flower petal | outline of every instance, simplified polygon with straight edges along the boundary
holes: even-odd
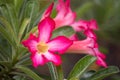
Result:
[[[78,32],[82,30],[86,30],[88,27],[88,22],[84,20],[81,20],[77,21],[71,24],[71,26],[72,26],[74,30]]]
[[[71,25],[75,31],[79,31],[84,30],[85,31],[89,29],[90,30],[97,30],[98,28],[97,22],[93,19],[89,21],[84,20],[80,20],[73,23]]]
[[[58,36],[60,37],[55,38],[49,42],[48,41],[49,50],[52,51],[57,51],[61,53],[63,53],[67,50],[69,46],[71,46],[73,41],[68,39],[69,38],[67,38],[63,36]]]
[[[67,51],[69,53],[80,53],[87,54],[97,57],[97,59],[96,63],[101,66],[106,67],[107,67],[107,66],[104,60],[106,57],[105,55],[101,53],[98,49],[98,46],[95,40],[94,39],[94,38],[87,37],[87,39],[86,40],[78,41],[73,41],[73,45],[70,46]]]
[[[85,30],[84,34],[88,37],[93,38],[96,40],[97,39],[96,35],[93,31],[92,29],[89,29]]]
[[[22,44],[26,47],[28,47],[29,51],[33,53],[35,53],[37,51],[36,46],[38,42],[37,43],[38,39],[32,34],[30,34],[30,37],[26,40],[22,41]]]
[[[66,0],[66,2],[62,1],[64,0],[59,0],[59,3],[58,3],[56,8],[57,12],[57,14],[55,18],[54,19],[56,24],[55,29],[56,29],[63,26],[69,25],[73,23],[76,17],[76,13],[74,11],[73,13],[70,7],[70,0]]]
[[[99,57],[97,57],[96,65],[97,64],[100,66],[102,66],[106,68],[107,66],[107,65],[103,59]]]
[[[68,48],[67,52],[70,53],[88,53],[89,52],[90,53],[91,52],[91,48],[89,47],[94,47],[95,41],[91,38],[88,37],[87,39],[79,41],[73,41],[73,44]]]
[[[49,17],[46,17],[45,19],[40,22],[38,26],[39,34],[38,33],[39,41],[47,42],[50,38],[51,36],[51,34],[55,26],[55,24],[53,20]]]
[[[34,67],[37,67],[39,65],[43,65],[47,62],[46,61],[42,54],[38,53],[34,53],[36,54],[32,54],[31,57],[33,64]]]
[[[94,30],[98,30],[98,26],[96,20],[93,19],[89,21],[89,25],[88,25],[90,29]]]
[[[46,17],[50,17],[50,15],[51,15],[54,4],[53,2],[45,11],[42,16],[41,20],[42,20]]]
[[[75,41],[79,40],[78,36],[75,34],[73,34],[73,35],[69,37],[69,39]]]
[[[48,62],[53,62],[56,66],[61,64],[61,60],[60,56],[51,52],[47,52],[43,54],[45,58],[46,58]]]

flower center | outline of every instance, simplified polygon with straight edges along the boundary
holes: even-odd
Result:
[[[37,49],[39,53],[44,53],[47,51],[48,51],[48,45],[44,42],[40,42],[39,44],[38,42]]]

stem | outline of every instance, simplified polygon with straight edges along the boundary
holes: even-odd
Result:
[[[54,63],[50,62],[47,64],[50,72],[51,78],[51,80],[58,80],[58,77],[56,67],[52,64]]]
[[[64,78],[62,67],[61,65],[56,67],[58,75],[58,80],[63,80]]]

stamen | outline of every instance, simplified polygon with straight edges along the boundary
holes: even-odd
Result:
[[[48,45],[44,42],[40,42],[39,44],[38,42],[37,49],[39,53],[44,53],[48,51]]]

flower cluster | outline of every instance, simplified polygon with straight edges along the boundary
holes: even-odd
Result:
[[[58,0],[58,2],[55,9],[57,13],[55,17],[53,18],[50,17],[53,9],[54,3],[53,3],[47,8],[43,14],[41,19],[38,25],[38,36],[31,34],[29,38],[28,39],[23,41],[22,43],[25,47],[29,47],[28,48],[31,53],[31,57],[33,64],[34,67],[36,67],[39,65],[43,65],[48,62],[52,62],[56,65],[60,65],[61,63],[61,59],[59,55],[65,53],[65,52],[70,53],[83,53],[92,55],[97,57],[97,59],[96,63],[101,66],[107,67],[106,63],[104,62],[105,56],[105,55],[101,53],[98,49],[97,38],[93,30],[97,30],[98,28],[97,24],[95,20],[85,21],[87,20],[82,20],[76,21],[76,17],[77,17],[76,13],[71,10],[70,5],[70,0],[65,0],[67,1],[62,0]],[[57,37],[53,39],[51,39],[52,33],[52,31],[56,29],[65,26],[70,26],[77,32],[81,32],[81,30],[86,37],[86,39],[82,40],[80,40],[78,39],[76,34],[71,35],[70,37],[60,36]]]

